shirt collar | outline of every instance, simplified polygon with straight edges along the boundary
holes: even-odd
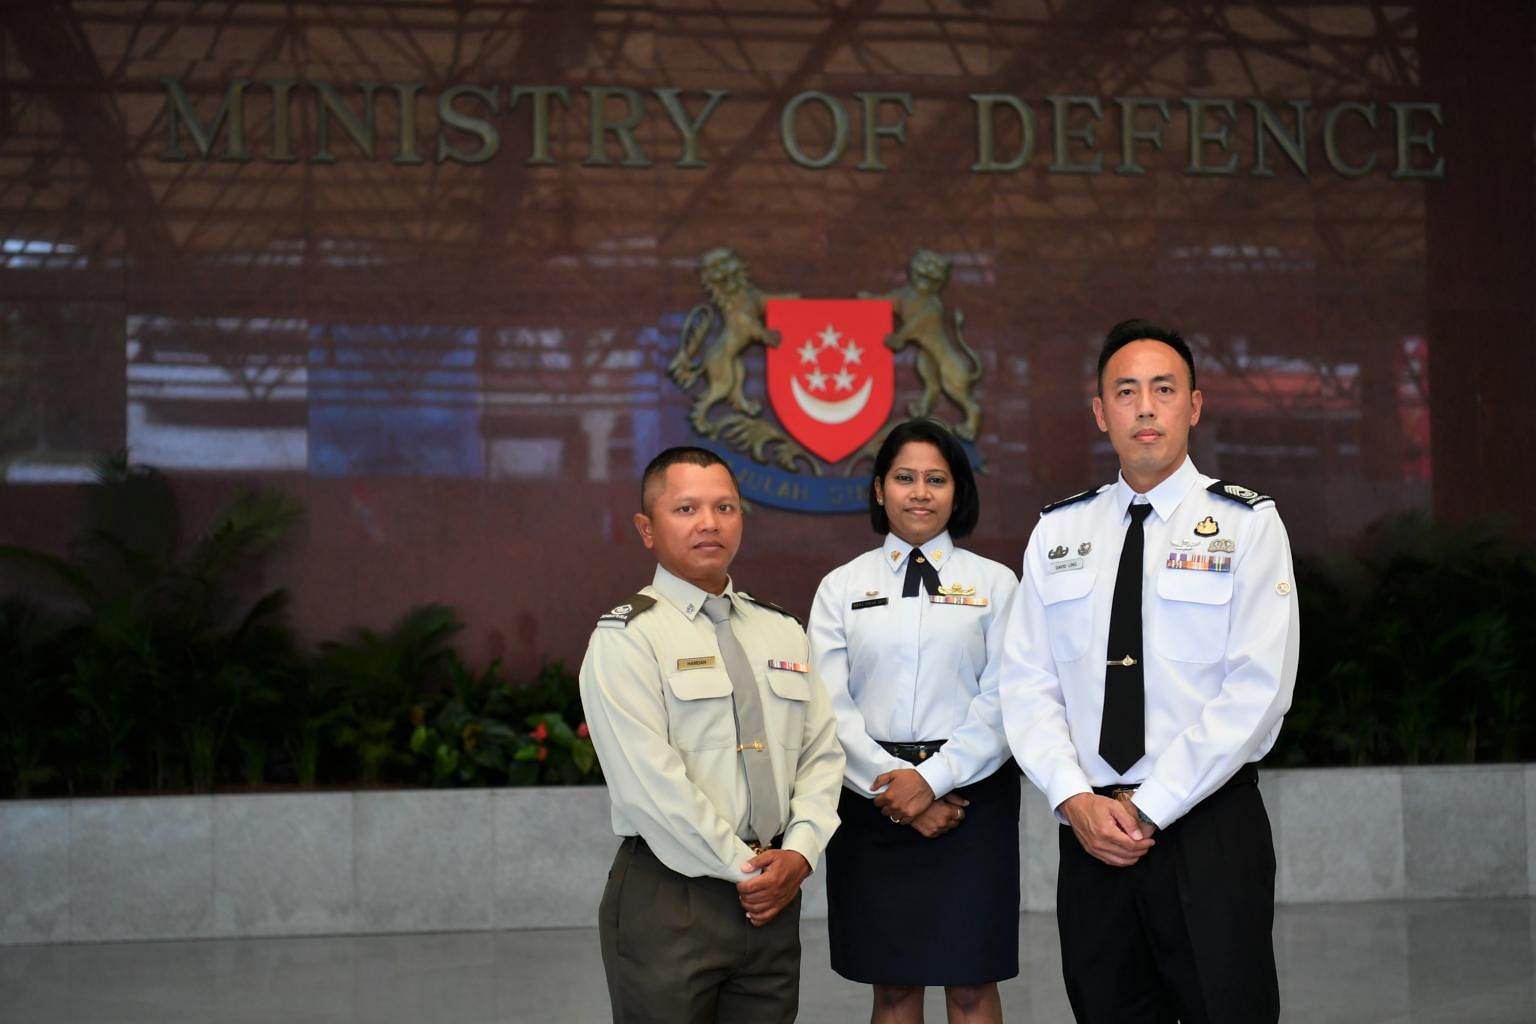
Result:
[[[883,561],[893,573],[905,570],[906,559],[913,546],[893,533],[888,533],[883,548]],[[951,539],[947,530],[920,547],[936,570],[941,570],[953,554]]]
[[[1191,459],[1187,454],[1182,464],[1167,478],[1155,486],[1145,495],[1159,519],[1164,522],[1168,521],[1197,481],[1198,474]],[[1137,494],[1125,480],[1123,474],[1118,474],[1114,489],[1114,500],[1123,522],[1128,507]]]
[[[713,595],[701,588],[672,574],[662,566],[657,565],[651,586],[665,599],[679,610],[691,622],[702,610],[704,600]],[[724,595],[734,602],[735,594],[732,581],[728,577]]]

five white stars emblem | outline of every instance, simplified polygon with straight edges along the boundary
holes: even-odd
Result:
[[[845,346],[838,344],[846,338],[830,323],[812,337],[806,339],[801,347],[796,350],[802,366],[809,364],[811,368],[803,377],[809,391],[827,391],[830,379],[832,392],[852,392],[858,377],[848,370],[850,366],[861,365],[864,350],[851,338],[847,338]],[[821,368],[820,355],[830,350],[842,358],[842,367],[835,373],[824,372]]]

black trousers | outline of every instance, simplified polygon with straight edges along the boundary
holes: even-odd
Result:
[[[1069,997],[1078,1024],[1274,1024],[1279,1018],[1278,982],[1272,944],[1275,861],[1269,821],[1256,783],[1238,782],[1216,792],[1167,829],[1155,833],[1156,844],[1130,868],[1111,867],[1086,854],[1069,826],[1061,829],[1057,905],[1064,974]]]
[[[599,910],[599,938],[615,1024],[788,1024],[797,1016],[801,951],[799,925],[802,897],[798,895],[772,922],[759,928],[747,921],[734,884],[722,879],[682,876],[661,863],[641,839],[630,837],[623,840],[612,865]]]

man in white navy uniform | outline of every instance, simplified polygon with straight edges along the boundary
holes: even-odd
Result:
[[[608,785],[614,831],[622,838],[599,909],[600,942],[615,1023],[793,1022],[798,1010],[800,885],[816,865],[835,828],[844,762],[825,688],[811,672],[808,640],[799,623],[785,611],[735,588],[728,572],[743,534],[739,490],[731,471],[716,454],[700,448],[672,448],[654,458],[644,473],[636,531],[659,561],[652,583],[598,619],[579,675],[584,710]]]
[[[1135,319],[1112,328],[1100,353],[1093,413],[1120,459],[1117,481],[1045,507],[1028,544],[1006,636],[1000,690],[1006,732],[1016,759],[1062,821],[1057,901],[1065,981],[1078,1022],[1275,1022],[1280,1009],[1272,939],[1275,860],[1269,823],[1258,791],[1255,763],[1271,749],[1292,696],[1300,631],[1289,543],[1272,499],[1248,488],[1198,474],[1188,455],[1188,436],[1203,411],[1192,354],[1177,331]]]

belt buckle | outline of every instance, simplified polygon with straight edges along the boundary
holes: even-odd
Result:
[[[1106,795],[1112,798],[1118,798],[1124,795],[1135,793],[1139,788],[1139,784],[1123,784],[1108,786]]]
[[[754,856],[761,854],[767,847],[759,841],[753,841],[746,844],[752,852]]]

